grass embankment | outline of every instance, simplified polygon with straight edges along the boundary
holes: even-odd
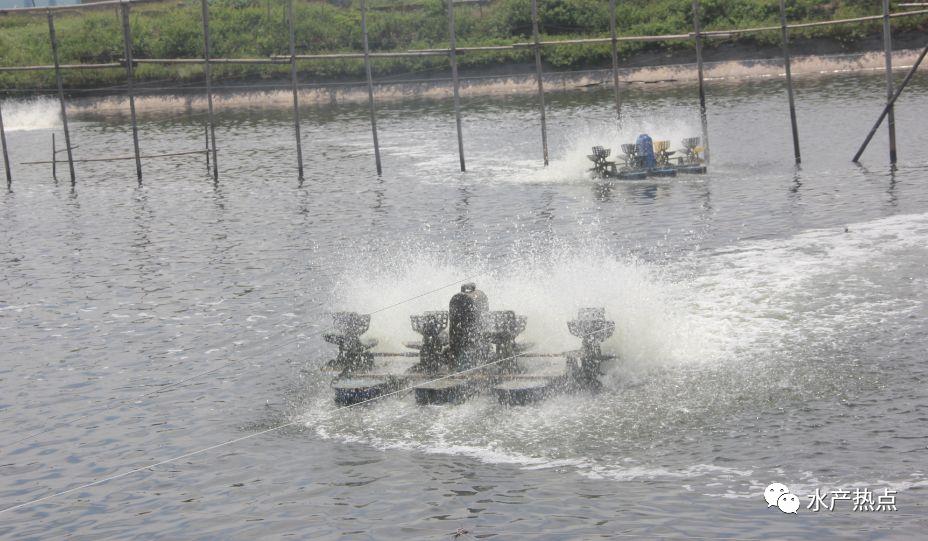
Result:
[[[211,0],[210,11],[213,57],[262,58],[288,52],[288,34],[283,0]],[[204,54],[199,0],[182,0],[133,7],[131,20],[135,58],[196,58]],[[448,31],[445,0],[372,0],[368,20],[371,49],[375,52],[448,46]],[[361,51],[362,45],[357,0],[310,1],[295,0],[297,52],[310,53]],[[118,12],[113,7],[55,14],[62,63],[101,63],[118,61],[124,53]],[[455,8],[458,46],[493,45],[527,41],[531,35],[530,0],[494,0],[486,5],[460,5]],[[601,37],[609,36],[609,2],[605,0],[538,0],[543,39]],[[692,28],[691,0],[621,0],[618,9],[618,30],[621,35],[651,35],[688,33]],[[0,66],[48,64],[52,61],[45,14],[0,16]],[[702,0],[702,22],[706,30],[778,25],[778,0]],[[791,23],[879,14],[879,2],[864,0],[792,0],[788,12]],[[546,64],[556,69],[578,68],[610,65],[610,46],[603,44],[548,47],[543,51]],[[363,78],[363,64],[358,59],[301,61],[299,70],[304,81],[315,81]],[[796,30],[794,38],[829,38],[849,45],[880,32],[880,21]],[[447,69],[447,57],[420,57],[416,58],[378,58],[373,63],[376,76],[423,73],[433,69]],[[202,80],[201,65],[160,65],[142,64],[136,71],[141,80],[184,82]],[[124,84],[125,75],[121,68],[65,71],[64,86],[85,88]],[[216,79],[266,79],[287,77],[287,65],[220,65],[213,68]],[[462,54],[459,58],[462,69],[532,61],[530,49]],[[55,85],[52,71],[0,73],[0,89],[47,89]],[[620,53],[624,59],[643,51],[676,51],[693,48],[689,40],[654,43],[620,42]],[[761,46],[778,44],[778,32],[766,32],[736,38],[739,44]],[[926,17],[896,18],[894,31],[926,29]],[[706,44],[710,48],[723,41],[715,39]]]

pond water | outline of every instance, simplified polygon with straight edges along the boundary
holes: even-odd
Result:
[[[532,97],[464,98],[464,137],[469,172],[459,173],[453,114],[445,101],[411,101],[378,105],[384,174],[376,176],[366,108],[354,104],[303,110],[305,181],[298,181],[289,112],[220,109],[217,130],[221,176],[214,184],[200,155],[145,160],[145,183],[137,185],[132,161],[78,163],[75,188],[60,163],[56,183],[48,165],[20,165],[48,158],[57,119],[54,101],[3,103],[15,179],[11,192],[0,194],[0,473],[0,507],[5,508],[285,424],[284,428],[2,513],[0,535],[19,538],[177,538],[448,539],[461,527],[467,539],[692,538],[916,538],[928,527],[928,367],[925,357],[928,328],[928,81],[918,76],[897,104],[900,167],[889,170],[885,129],[879,132],[859,167],[849,161],[886,99],[879,75],[844,75],[800,80],[796,95],[804,166],[794,168],[784,85],[775,79],[709,85],[710,173],[677,179],[603,183],[588,178],[586,154],[594,143],[614,148],[643,132],[677,143],[700,132],[694,87],[649,85],[626,89],[622,129],[616,128],[610,90],[558,92],[548,95],[551,165],[543,168],[537,108]],[[408,315],[444,307],[462,280],[475,281],[496,309],[511,308],[530,318],[524,336],[546,352],[577,347],[565,324],[581,306],[603,305],[618,329],[605,347],[621,357],[607,372],[603,393],[555,396],[536,406],[509,408],[483,396],[456,407],[416,407],[410,395],[340,412],[318,367],[334,353],[320,338],[334,308],[374,312],[370,335],[391,351],[413,337]],[[202,149],[204,114],[179,112],[141,116],[140,139],[145,155]],[[133,147],[126,118],[82,116],[71,122],[76,159],[130,155]],[[806,509],[810,494],[840,490],[895,491],[896,511],[852,511],[852,501],[838,501],[833,511]],[[764,487],[782,482],[803,499],[797,516],[766,507]]]

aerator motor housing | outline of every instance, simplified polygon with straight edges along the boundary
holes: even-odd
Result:
[[[377,340],[361,338],[369,329],[370,316],[349,312],[333,313],[334,330],[324,333],[324,340],[338,346],[338,355],[326,363],[324,370],[334,374],[333,386],[336,403],[343,406],[365,402],[401,389],[412,388],[420,405],[461,403],[475,393],[493,392],[501,403],[517,405],[531,403],[559,391],[596,391],[600,389],[604,363],[616,357],[602,353],[602,343],[614,334],[615,323],[606,319],[605,309],[600,307],[580,308],[576,318],[567,322],[569,331],[582,342],[580,349],[558,353],[538,353],[533,351],[533,344],[516,340],[526,327],[528,318],[510,310],[491,311],[487,296],[472,283],[466,283],[450,300],[447,311],[435,310],[409,316],[412,329],[421,336],[421,340],[403,344],[415,352],[372,352]]]

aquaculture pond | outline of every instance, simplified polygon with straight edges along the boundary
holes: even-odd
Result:
[[[552,92],[547,96],[551,165],[543,167],[537,103],[532,97],[463,97],[466,173],[459,172],[451,100],[378,103],[384,174],[377,176],[365,104],[303,108],[305,180],[298,181],[290,111],[227,108],[217,110],[220,180],[213,183],[202,154],[144,160],[144,184],[137,184],[133,160],[78,163],[74,188],[61,162],[54,181],[50,165],[22,165],[50,158],[52,131],[62,147],[56,101],[4,101],[3,109],[15,178],[11,191],[0,194],[0,507],[7,508],[133,470],[140,471],[1,513],[0,536],[23,539],[183,538],[448,539],[461,528],[459,539],[704,538],[917,538],[928,526],[928,367],[925,356],[928,331],[928,81],[918,75],[897,104],[900,167],[890,170],[885,130],[879,132],[859,167],[849,161],[886,100],[879,75],[842,75],[799,80],[796,93],[804,165],[794,168],[785,87],[777,79],[708,85],[711,162],[708,174],[639,181],[593,181],[587,171],[591,146],[617,149],[642,133],[678,144],[701,131],[694,86],[628,86],[618,128],[610,89]],[[565,323],[583,306],[604,306],[617,331],[604,347],[621,359],[608,367],[603,393],[554,396],[536,405],[509,408],[484,395],[454,407],[417,407],[409,394],[339,412],[321,366],[336,350],[321,339],[334,309],[374,312],[369,334],[393,352],[415,337],[408,315],[444,308],[461,281],[475,281],[495,309],[511,309],[529,318],[524,337],[544,352],[578,348]],[[140,115],[140,135],[144,155],[202,149],[205,114],[182,110]],[[85,115],[70,119],[76,159],[132,155],[127,117]],[[839,499],[828,510],[829,493],[865,489],[894,499],[895,509],[853,511],[853,499]],[[777,481],[803,500],[795,516],[767,506],[763,489]],[[144,467],[280,426],[287,426],[160,465]],[[827,498],[823,509],[809,509],[817,490]]]

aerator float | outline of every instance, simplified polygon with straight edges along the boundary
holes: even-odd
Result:
[[[344,406],[364,402],[401,389],[412,388],[418,405],[457,404],[478,393],[493,393],[501,403],[513,405],[527,404],[544,398],[552,393],[585,390],[596,391],[601,388],[602,364],[615,356],[602,354],[601,344],[613,334],[616,323],[605,319],[605,308],[581,308],[576,319],[567,322],[570,333],[582,340],[580,349],[559,353],[532,353],[533,344],[516,341],[526,326],[527,318],[509,310],[491,311],[487,296],[472,283],[467,283],[451,299],[447,311],[432,311],[410,316],[411,326],[423,339],[403,344],[414,352],[374,352],[377,340],[361,338],[370,325],[370,316],[351,312],[333,313],[334,330],[324,333],[324,340],[338,346],[338,355],[327,363],[324,370],[334,375],[333,384],[336,404]]]
[[[700,155],[703,151],[699,137],[682,139],[683,149],[677,151],[669,150],[670,141],[654,141],[646,134],[641,134],[635,143],[621,145],[623,153],[621,164],[608,160],[612,150],[599,146],[593,147],[592,152],[588,157],[594,164],[590,170],[594,177],[602,179],[641,180],[650,177],[675,177],[678,173],[695,174],[704,174],[707,170],[704,160]]]

